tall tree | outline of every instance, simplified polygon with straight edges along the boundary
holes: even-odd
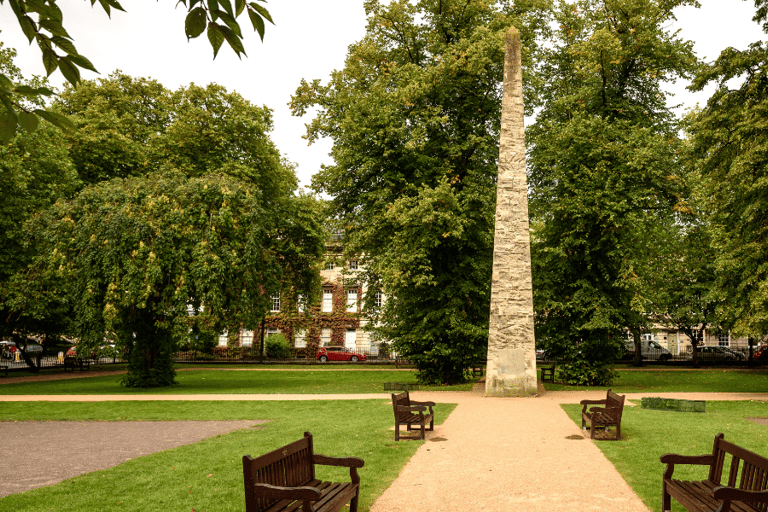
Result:
[[[66,303],[60,300],[50,300],[50,307],[36,318],[17,314],[5,304],[8,292],[8,284],[13,275],[30,263],[35,253],[34,249],[23,245],[24,224],[38,212],[47,209],[60,197],[73,194],[79,186],[76,171],[68,157],[65,141],[60,130],[43,121],[41,127],[33,133],[20,132],[9,145],[0,146],[0,195],[3,199],[0,203],[0,334],[4,338],[21,338],[30,333],[45,333],[53,335],[66,329],[69,313]],[[0,73],[13,77],[17,82],[35,87],[43,83],[38,80],[27,82],[13,63],[15,51],[3,48],[0,42]],[[26,102],[25,98],[16,98],[20,102]]]
[[[9,0],[8,3],[22,30],[30,42],[35,41],[41,50],[42,61],[49,76],[58,69],[70,85],[77,85],[80,80],[80,69],[97,72],[92,63],[76,49],[73,39],[65,29],[62,11],[59,7],[59,0]],[[176,3],[187,7],[185,22],[185,33],[188,39],[197,38],[205,31],[216,56],[225,41],[238,56],[245,54],[240,25],[237,18],[246,13],[253,28],[263,40],[266,21],[273,22],[269,13],[258,1],[265,4],[266,0],[247,2],[243,0],[223,0],[180,0]],[[5,109],[0,114],[0,142],[6,144],[11,140],[19,125],[29,133],[37,128],[40,117],[62,128],[72,128],[71,124],[67,118],[38,106],[34,108],[15,99],[19,95],[34,99],[53,95],[52,89],[42,86],[32,87],[14,82],[11,76],[0,73],[0,101]],[[101,8],[110,16],[112,9],[124,11],[118,0],[98,0]],[[96,4],[96,0],[90,0],[92,6]],[[0,0],[1,7],[7,0]]]
[[[691,85],[694,90],[700,90],[710,83],[716,84],[717,88],[703,109],[693,114],[691,128],[694,144],[707,192],[709,209],[712,213],[712,228],[713,246],[716,253],[717,293],[722,300],[718,305],[719,316],[732,324],[735,335],[760,336],[768,332],[768,267],[765,262],[768,257],[765,241],[768,227],[768,136],[764,128],[768,122],[768,44],[756,41],[745,50],[726,48],[716,61],[704,67]],[[763,24],[764,31],[768,29],[768,1],[756,0],[757,13],[753,20]]]
[[[350,46],[344,70],[333,73],[327,85],[303,81],[292,100],[293,113],[300,116],[317,106],[318,113],[308,126],[307,138],[312,141],[325,136],[332,138],[334,164],[323,168],[313,179],[314,189],[331,195],[335,213],[344,222],[346,251],[362,258],[368,271],[361,276],[368,289],[367,305],[372,306],[374,292],[385,291],[387,298],[378,316],[384,338],[394,340],[396,350],[415,361],[421,380],[429,382],[455,382],[462,379],[468,362],[486,352],[489,309],[504,34],[511,24],[519,28],[524,39],[527,93],[531,96],[536,82],[530,72],[539,35],[547,31],[547,1],[495,2],[488,0],[450,0],[394,1],[385,6],[375,0],[365,2],[368,21],[366,37]],[[531,111],[536,102],[525,102]]]
[[[665,82],[688,77],[698,64],[691,45],[666,29],[678,1],[622,0],[584,0],[571,3],[561,1],[555,15],[558,28],[553,44],[542,60],[541,75],[546,103],[528,133],[531,212],[537,226],[532,247],[537,338],[546,345],[565,351],[575,375],[595,384],[611,377],[604,363],[616,356],[623,330],[633,332],[639,355],[639,334],[650,325],[644,275],[655,249],[657,227],[674,220],[673,213],[689,211],[683,199],[685,183],[680,169],[677,124],[661,85]],[[682,3],[696,6],[695,0]]]

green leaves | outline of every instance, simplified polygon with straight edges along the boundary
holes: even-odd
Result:
[[[196,38],[205,30],[207,23],[207,15],[205,9],[198,7],[191,10],[188,14],[185,21],[185,30],[188,38]]]
[[[231,0],[181,0],[179,1],[189,9],[185,21],[185,33],[188,39],[199,37],[205,31],[208,39],[214,51],[214,59],[225,41],[238,56],[245,55],[242,32],[237,18],[246,10],[253,27],[263,41],[265,30],[264,19],[274,24],[268,11],[262,6],[255,2],[248,3],[243,0],[236,0],[233,7]]]

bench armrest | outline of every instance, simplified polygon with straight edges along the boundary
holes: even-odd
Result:
[[[316,488],[307,486],[293,487],[286,487],[278,486],[262,483],[255,483],[253,487],[255,494],[259,497],[278,499],[282,500],[285,499],[307,501],[319,501],[322,493]]]
[[[412,405],[408,406],[398,405],[397,409],[399,413],[400,412],[422,412],[427,410],[427,406],[416,405]]]
[[[705,465],[712,465],[714,462],[714,456],[710,454],[695,456],[672,454],[666,454],[661,456],[660,461],[667,464],[682,464]]]
[[[745,490],[724,486],[718,486],[713,489],[713,497],[718,500],[747,502],[758,503],[768,503],[768,490],[754,491]]]
[[[433,407],[437,405],[433,402],[429,401],[415,401],[411,400],[410,403],[411,405],[424,406]]]
[[[313,463],[316,464],[331,466],[344,467],[360,468],[364,467],[364,461],[357,457],[332,457],[319,454],[313,454]]]
[[[664,479],[670,479],[673,475],[675,464],[701,465],[710,466],[715,463],[715,457],[711,454],[695,456],[672,454],[666,454],[661,456],[660,461],[663,463],[668,464],[663,476]]]
[[[337,457],[333,457],[317,454],[313,454],[313,463],[315,464],[350,468],[350,479],[352,483],[360,484],[360,479],[356,469],[364,467],[364,461],[357,457],[347,457],[341,458]]]
[[[587,411],[589,405],[603,405],[607,404],[607,399],[602,399],[604,400],[584,400],[580,401],[580,405],[584,406],[583,407],[582,411],[583,413]]]

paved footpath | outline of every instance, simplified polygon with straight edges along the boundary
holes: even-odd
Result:
[[[393,483],[371,507],[371,512],[391,512],[414,509],[436,512],[462,512],[472,510],[504,511],[509,510],[581,512],[610,510],[614,512],[649,512],[646,507],[592,441],[583,437],[580,430],[561,409],[560,404],[605,397],[605,391],[549,392],[534,398],[485,398],[481,386],[471,392],[412,392],[413,399],[458,404],[452,414],[430,434]],[[0,401],[202,400],[281,400],[390,398],[388,394],[356,394],[352,395],[214,395],[88,396],[66,395],[32,396],[0,396]],[[711,400],[768,400],[768,394],[692,393],[660,393],[653,396]],[[646,394],[630,393],[626,395],[630,405]]]

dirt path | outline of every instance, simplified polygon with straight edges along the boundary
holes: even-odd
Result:
[[[115,466],[130,459],[187,444],[192,444],[207,438],[245,428],[257,428],[263,420],[243,420],[239,421],[174,421],[120,422],[44,421],[0,422],[0,487],[0,497],[39,487],[48,486],[84,473]]]

